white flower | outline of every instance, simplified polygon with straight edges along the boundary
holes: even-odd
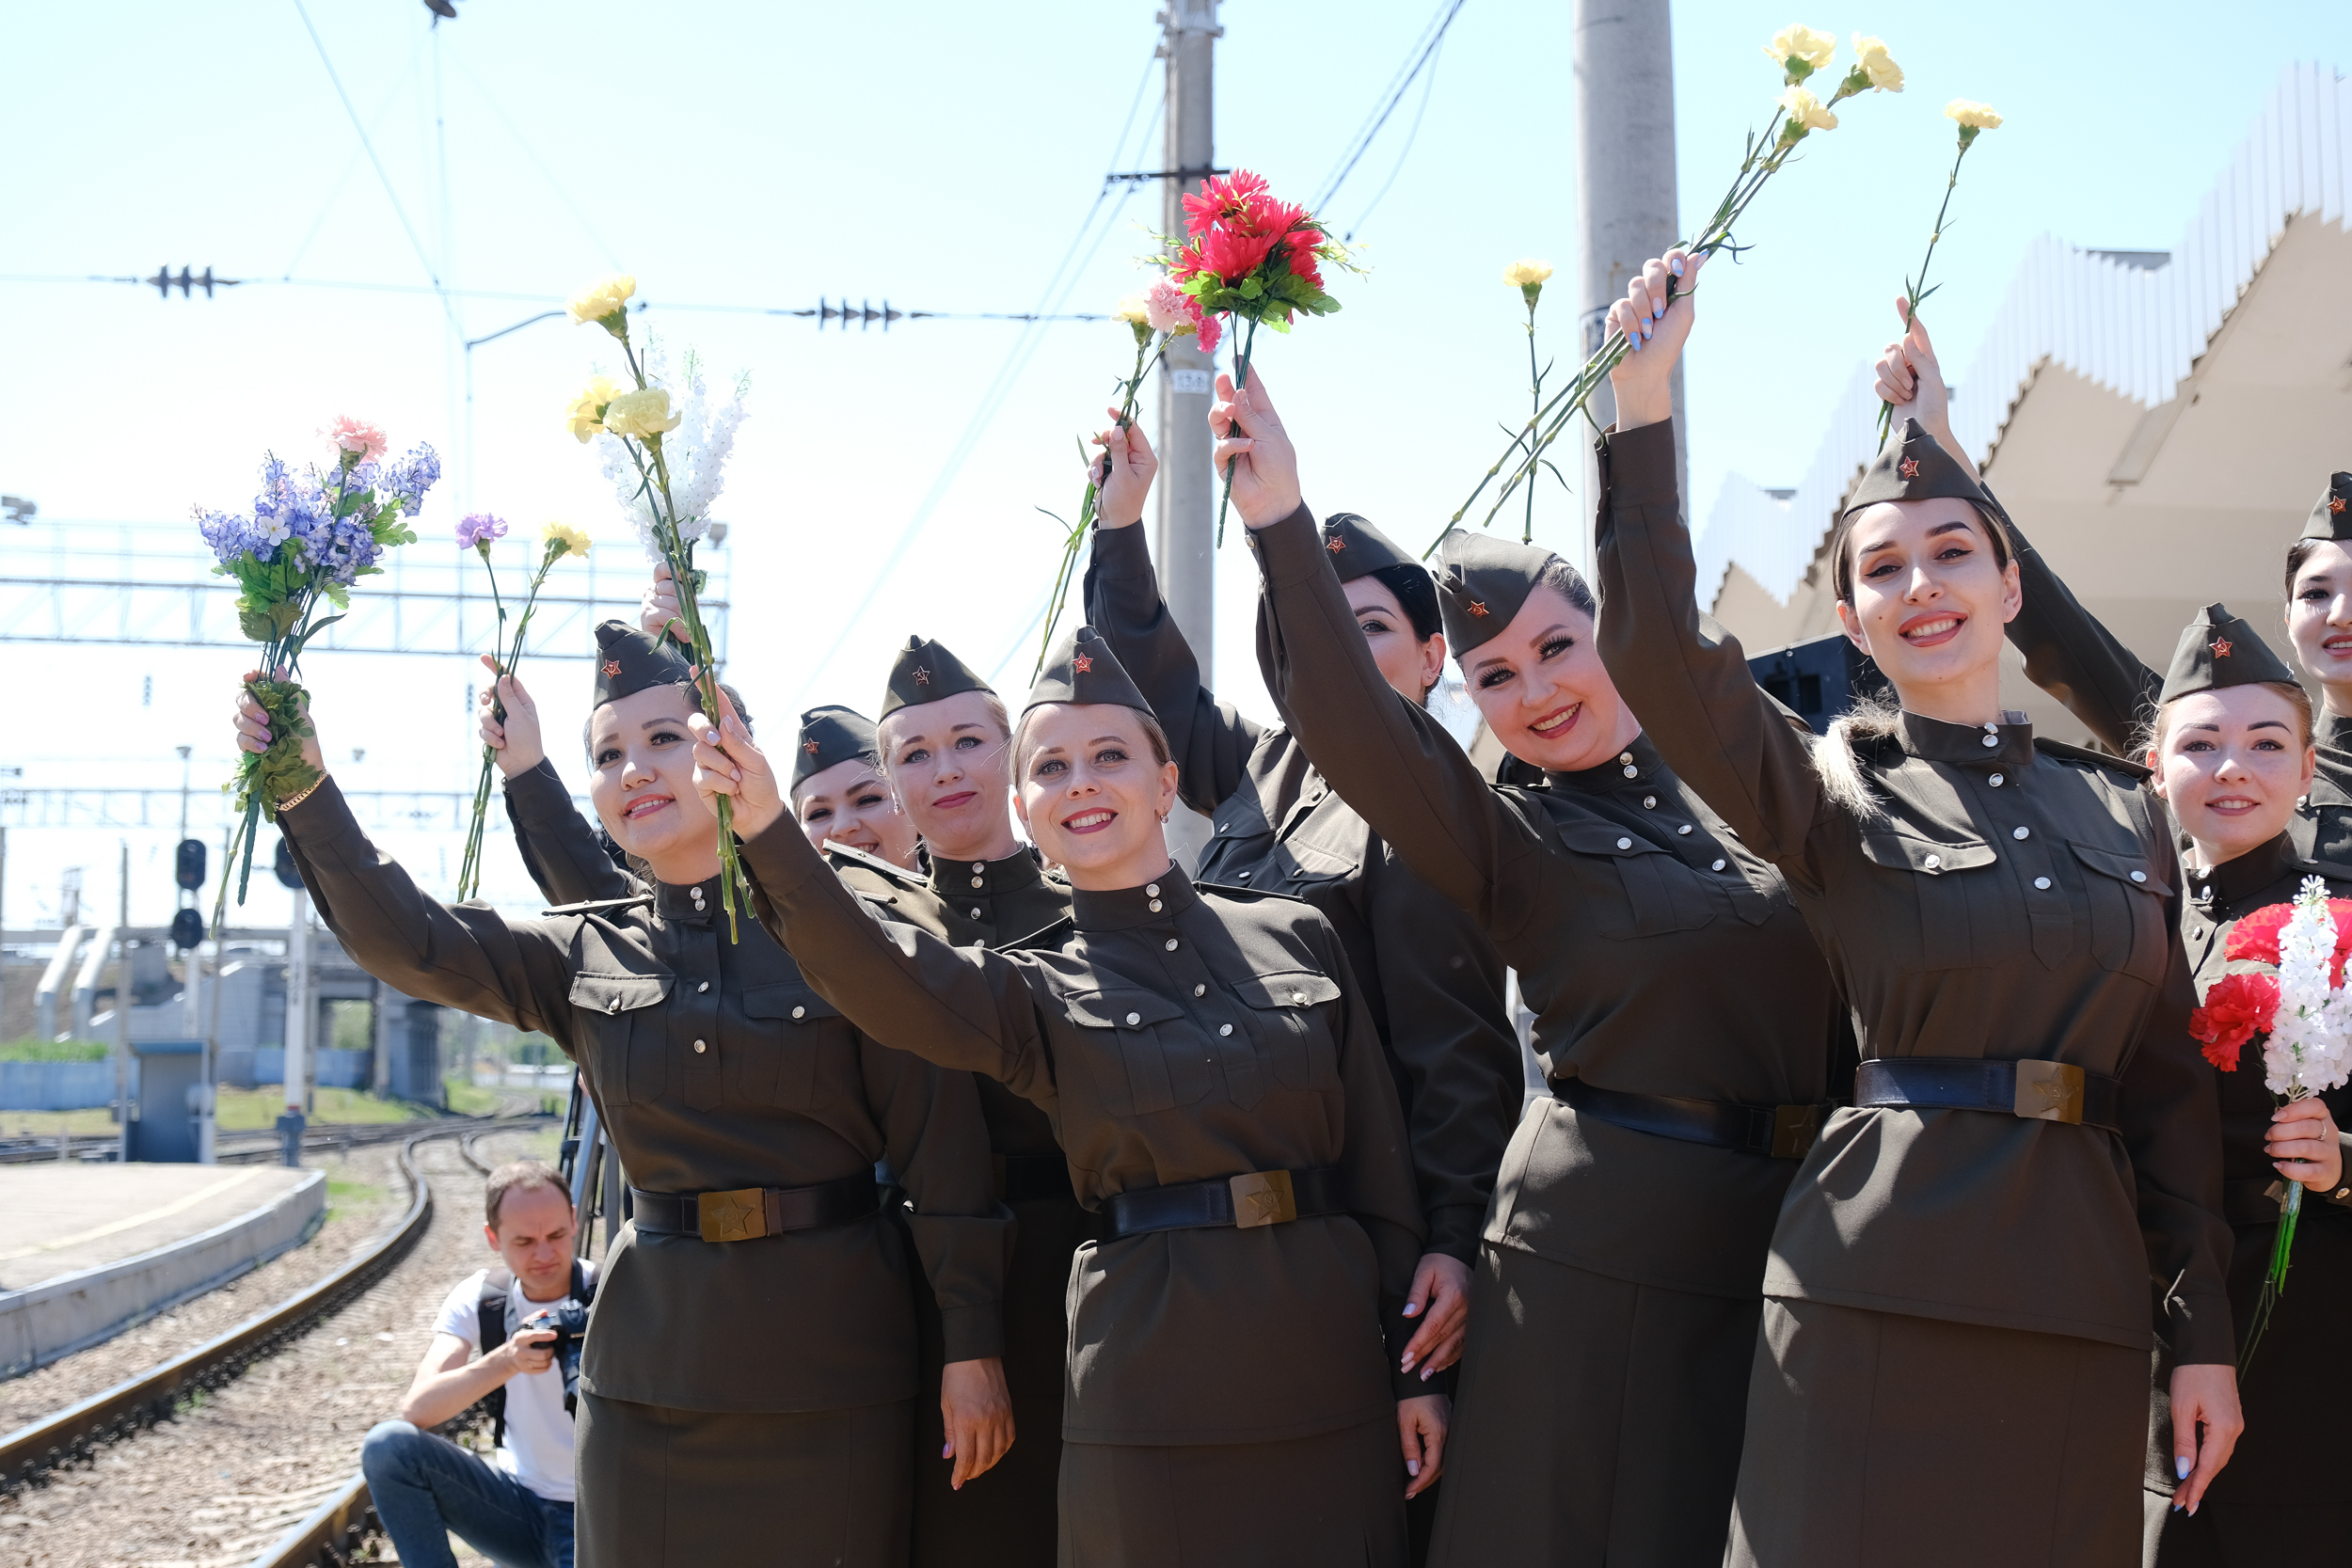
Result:
[[[681,540],[695,541],[707,535],[737,430],[743,416],[739,387],[720,406],[711,407],[702,366],[690,356],[683,379],[669,374],[664,351],[658,344],[645,351],[644,361],[648,383],[669,388],[681,422],[661,439]],[[602,470],[614,486],[623,513],[644,545],[649,559],[658,562],[664,558],[655,542],[656,506],[621,441],[609,436],[597,436]]]
[[[2292,915],[2280,935],[2280,1001],[2275,1022],[2264,1046],[2265,1084],[2274,1093],[2297,1099],[2344,1084],[2352,1050],[2346,1024],[2352,1024],[2352,999],[2328,985],[2337,933],[2324,881],[2315,877],[2304,879]]]

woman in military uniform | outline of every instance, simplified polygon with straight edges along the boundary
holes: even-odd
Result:
[[[1311,903],[1337,930],[1368,1002],[1406,1117],[1429,1239],[1406,1307],[1422,1322],[1406,1357],[1426,1376],[1457,1361],[1467,1319],[1470,1269],[1502,1152],[1519,1115],[1524,1083],[1517,1035],[1509,1021],[1502,959],[1470,914],[1438,899],[1330,785],[1286,727],[1255,724],[1200,686],[1197,660],[1161,598],[1140,522],[1157,462],[1140,428],[1132,423],[1104,431],[1100,518],[1085,578],[1085,612],[1136,680],[1170,736],[1184,802],[1212,818],[1213,832],[1193,874],[1203,882],[1281,893]],[[1383,677],[1406,702],[1421,707],[1440,676],[1446,649],[1432,578],[1360,516],[1343,513],[1326,523],[1323,540]],[[1438,1497],[1417,1498],[1415,1536],[1424,1538]]]
[[[1850,714],[1819,741],[1792,730],[1755,686],[1737,641],[1699,614],[1690,538],[1679,515],[1670,386],[1702,260],[1677,252],[1647,264],[1610,317],[1638,345],[1612,374],[1621,426],[1603,442],[1601,657],[1672,762],[1752,847],[1780,867],[1851,1004],[1862,1048],[1853,1108],[1832,1115],[1780,1212],[1729,1554],[1734,1564],[2122,1565],[2137,1560],[2146,1374],[2153,1327],[2176,1353],[2169,1387],[2190,1507],[2227,1461],[2238,1429],[2214,1090],[2186,1030],[2188,967],[2175,925],[2174,856],[2141,768],[2042,739],[1998,703],[2002,629],[2019,605],[2018,575],[1991,499],[1917,421],[1905,420],[1857,485],[1829,548],[1845,627],[1888,678],[1901,705]],[[2152,1325],[2149,1278],[2166,1282]]]
[[[1063,640],[1013,736],[1021,812],[1041,849],[1069,871],[1076,891],[1061,944],[1009,952],[947,945],[918,927],[874,922],[797,833],[767,828],[780,813],[772,773],[732,719],[697,752],[704,786],[734,794],[762,918],[788,936],[819,990],[877,1037],[941,1063],[998,1077],[1049,1116],[1081,1200],[1102,1212],[1105,1240],[1079,1250],[1071,1274],[1059,1560],[1073,1568],[1262,1563],[1394,1568],[1405,1557],[1399,1442],[1415,1486],[1434,1479],[1442,1457],[1443,1402],[1396,1366],[1411,1324],[1401,1313],[1421,1246],[1421,1212],[1393,1089],[1335,933],[1303,903],[1199,888],[1168,861],[1162,822],[1175,802],[1177,768],[1141,695],[1090,627]]]
[[[2226,1212],[2235,1234],[2229,1291],[2236,1323],[2250,1323],[2273,1248],[2283,1180],[2299,1180],[2307,1188],[2293,1248],[2292,1289],[2280,1294],[2243,1375],[2247,1431],[2228,1469],[2214,1481],[2194,1515],[2173,1505],[2176,1480],[2169,1416],[2159,1379],[2148,1479],[2152,1568],[2222,1568],[2233,1562],[2327,1561],[2352,1542],[2352,1507],[2338,1481],[2352,1465],[2352,1442],[2339,1415],[2352,1401],[2352,1359],[2340,1330],[2343,1304],[2352,1296],[2352,1185],[2345,1180],[2343,1121],[2352,1118],[2352,1087],[2281,1105],[2265,1086],[2260,1045],[2249,1042],[2216,1056]],[[2352,873],[2302,858],[2288,829],[2315,771],[2309,697],[2249,626],[2216,604],[2185,628],[2162,690],[2148,755],[2155,791],[2167,800],[2189,843],[2183,933],[2201,999],[2230,968],[2226,942],[2238,919],[2259,909],[2293,902],[2307,878],[2321,877],[2332,897],[2352,896]]]
[[[406,993],[550,1036],[573,1056],[628,1170],[634,1216],[608,1262],[581,1370],[580,1560],[589,1568],[720,1561],[898,1565],[906,1555],[907,1459],[915,1361],[905,1249],[879,1215],[873,1164],[886,1159],[912,1197],[918,1247],[951,1325],[957,1374],[987,1406],[961,1455],[977,1474],[1010,1440],[995,1363],[1005,1221],[990,1192],[984,1128],[967,1080],[876,1047],[807,986],[791,957],[747,918],[732,942],[721,919],[714,821],[691,784],[683,662],[635,630],[613,621],[598,627],[597,702],[589,724],[593,799],[610,835],[653,875],[643,892],[604,860],[548,769],[550,795],[523,808],[556,876],[578,876],[596,900],[527,921],[430,899],[361,832],[330,777],[279,804],[278,819],[322,917],[361,966]],[[236,723],[242,746],[266,748],[266,718],[245,698]],[[305,759],[324,770],[315,738]]]
[[[803,712],[791,777],[790,796],[795,816],[813,844],[836,843],[906,870],[917,864],[918,832],[890,792],[888,782],[880,771],[880,753],[874,725],[854,710],[840,705],[825,705]]]
[[[1446,1565],[1622,1561],[1714,1568],[1723,1558],[1772,1221],[1848,1055],[1835,988],[1784,883],[1666,767],[1593,653],[1593,602],[1581,577],[1548,551],[1481,534],[1449,534],[1438,588],[1450,642],[1490,730],[1542,779],[1530,788],[1489,784],[1433,718],[1391,694],[1298,490],[1296,461],[1258,377],[1241,398],[1220,382],[1219,456],[1233,458],[1233,499],[1263,574],[1259,639],[1276,702],[1317,768],[1423,880],[1474,918],[1518,972],[1554,1094],[1521,1123],[1502,1164],[1472,1292],[1456,1434],[1431,1560]]]

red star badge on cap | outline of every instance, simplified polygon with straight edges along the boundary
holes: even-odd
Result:
[[[914,679],[919,686],[929,684],[931,678],[931,673],[927,668],[917,665],[912,672]]]
[[[1470,601],[1467,607],[1470,614],[1475,618],[1485,618],[1489,612],[1486,606],[1482,601]]]
[[[818,754],[821,748],[821,743],[816,739],[811,739],[803,742],[803,750],[812,755]]]
[[[1916,478],[1919,468],[1919,462],[1915,458],[1906,457],[1899,462],[1899,468],[1902,477],[1907,480]]]
[[[608,660],[601,665],[601,669],[604,675],[609,678],[618,677],[621,673],[622,666],[618,660]]]
[[[2217,638],[2210,645],[2213,653],[2217,657],[2227,657],[2231,656],[2232,644],[2229,640],[2222,638]]]
[[[1335,554],[1343,550],[1346,546],[1344,538],[1335,535],[1327,540],[1326,546],[1327,549]]]
[[[2330,498],[2328,504],[2328,509],[2331,514],[2340,515],[2346,511],[2346,502],[2344,498],[2339,496]]]
[[[1078,654],[1073,658],[1073,673],[1087,673],[1090,671],[1092,662],[1090,656],[1084,654]]]

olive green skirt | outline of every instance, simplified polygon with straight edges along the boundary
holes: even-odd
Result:
[[[764,1568],[903,1568],[908,1555],[910,1402],[803,1413],[753,1414],[686,1411],[599,1398],[583,1390],[578,1402],[576,1438],[576,1560],[580,1568],[708,1568],[719,1563],[758,1563]]]
[[[1339,1431],[1283,1442],[1242,1445],[1140,1446],[1068,1442],[1061,1447],[1059,1568],[1404,1568],[1406,1551],[1403,1495],[1406,1481],[1395,1420],[1384,1418]]]
[[[1430,1561],[1434,1568],[1489,1568],[1498,1564],[1641,1564],[1655,1568],[1719,1568],[1737,1476],[1748,1384],[1761,1303],[1631,1284],[1511,1248],[1486,1244],[1471,1287],[1469,1329]]]
[[[1801,1300],[1767,1299],[1750,1392],[1727,1564],[1741,1568],[2133,1568],[2139,1559],[2148,1353],[2075,1338],[1967,1324]]]

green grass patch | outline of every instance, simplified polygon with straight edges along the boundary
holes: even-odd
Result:
[[[330,1176],[327,1182],[327,1217],[332,1218],[336,1213],[373,1208],[382,1204],[389,1195],[384,1187],[363,1181]]]
[[[104,1061],[110,1058],[113,1047],[105,1042],[87,1040],[45,1041],[27,1037],[0,1043],[0,1061],[63,1062]]]
[[[107,1108],[98,1107],[66,1112],[11,1111],[0,1114],[0,1135],[34,1135],[56,1137],[60,1132],[79,1135],[115,1132],[117,1128]]]
[[[430,1118],[431,1109],[347,1088],[321,1087],[316,1090],[314,1107],[309,1117],[311,1126],[390,1123]],[[245,1089],[222,1085],[216,1091],[216,1126],[221,1132],[271,1130],[284,1112],[284,1092],[277,1086]]]
[[[468,1116],[487,1116],[495,1113],[501,1105],[501,1098],[493,1090],[471,1084],[457,1076],[444,1078],[443,1083],[449,1111],[454,1114]]]

